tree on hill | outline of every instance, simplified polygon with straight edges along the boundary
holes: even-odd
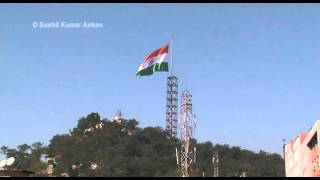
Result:
[[[29,170],[33,172],[40,172],[44,169],[46,165],[42,160],[46,155],[47,153],[47,147],[42,144],[43,143],[37,142],[31,145],[23,144],[18,146],[17,149],[12,149],[7,146],[2,146],[1,149],[1,153],[6,155],[7,158],[12,157],[16,158],[15,159],[14,165],[13,163],[12,166],[7,167],[7,169],[12,169]]]

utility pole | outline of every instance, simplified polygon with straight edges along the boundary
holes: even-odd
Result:
[[[284,175],[286,178],[286,168],[285,155],[285,148],[286,142],[285,144],[285,139],[282,140],[283,144],[283,155],[284,169]]]
[[[214,170],[213,177],[219,177],[219,158],[218,151],[215,151],[213,154],[213,156],[212,161]]]

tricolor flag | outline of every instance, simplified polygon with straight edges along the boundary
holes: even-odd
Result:
[[[168,71],[168,62],[166,62],[166,55],[168,54],[168,50],[169,46],[168,44],[160,48],[146,56],[143,63],[139,66],[137,74],[138,77],[148,75],[152,75],[154,72],[159,71]]]

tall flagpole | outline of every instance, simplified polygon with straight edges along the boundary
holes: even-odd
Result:
[[[170,52],[171,56],[171,62],[169,63],[171,63],[170,67],[171,65],[171,76],[173,76],[173,34],[171,37],[171,54]]]
[[[173,137],[177,137],[178,115],[178,106],[177,108],[178,102],[178,80],[176,76],[174,76],[173,69],[173,38],[174,40],[173,33],[170,38],[169,46],[171,52],[170,53],[170,66],[168,61],[168,68],[170,68],[170,73],[168,70],[167,75],[168,73],[167,82],[167,89],[166,94],[167,92],[166,105],[166,130],[170,131],[170,135]]]

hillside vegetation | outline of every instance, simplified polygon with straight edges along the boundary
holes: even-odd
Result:
[[[14,149],[7,146],[1,146],[1,152],[8,157],[16,157],[17,160],[11,168],[20,169],[24,169],[36,172],[36,176],[49,176],[48,171],[45,171],[49,164],[53,164],[53,176],[177,176],[177,169],[175,152],[175,148],[179,146],[179,140],[174,138],[169,138],[168,133],[160,127],[148,127],[142,128],[138,126],[138,122],[134,119],[122,119],[121,122],[111,121],[107,119],[101,119],[98,113],[92,113],[87,116],[79,119],[77,125],[67,134],[57,134],[52,138],[47,146],[39,142],[35,143],[31,145],[23,144]],[[272,154],[262,151],[257,153],[237,147],[233,147],[226,145],[213,144],[209,141],[201,143],[197,142],[197,159],[192,176],[213,176],[213,171],[212,156],[214,151],[218,151],[220,160],[219,167],[219,176],[240,176],[241,173],[246,172],[246,176],[284,176],[284,169],[283,160],[279,154]]]

